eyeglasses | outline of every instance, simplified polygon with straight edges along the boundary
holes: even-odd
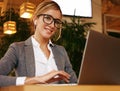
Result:
[[[43,16],[43,22],[49,25],[53,23],[54,21],[54,26],[57,28],[61,28],[62,26],[62,21],[60,19],[56,19],[51,16],[52,15],[45,14],[42,14],[38,15],[38,17]]]

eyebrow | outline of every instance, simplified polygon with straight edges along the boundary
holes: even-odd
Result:
[[[39,17],[42,15],[50,16],[51,17],[55,20],[60,20],[58,21],[62,22],[61,19],[57,18],[54,18],[52,15],[48,14],[40,14],[36,16]]]

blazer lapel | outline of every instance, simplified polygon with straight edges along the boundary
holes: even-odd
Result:
[[[29,38],[29,39],[25,41],[25,58],[26,62],[25,60],[26,64],[27,74],[29,76],[35,76],[35,61],[33,49],[31,38]],[[64,62],[61,61],[64,59],[62,59],[56,46],[57,45],[51,45],[51,46],[53,53],[56,64],[58,68],[58,70],[63,70],[64,68]]]
[[[56,45],[52,46],[52,50],[56,64],[58,68],[58,70],[63,70],[63,64],[59,53],[56,46],[54,46]]]
[[[29,39],[25,41],[25,57],[26,63],[27,75],[30,76],[35,76],[35,60],[34,62],[35,58],[34,60],[34,54],[32,45],[31,38],[29,38]]]

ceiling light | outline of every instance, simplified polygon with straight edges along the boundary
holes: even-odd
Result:
[[[14,21],[8,21],[6,22],[5,22],[3,26],[4,30],[4,34],[12,34],[16,33],[16,22]]]
[[[23,3],[20,7],[20,17],[23,18],[31,18],[34,12],[35,6],[34,4],[29,2],[27,2]]]

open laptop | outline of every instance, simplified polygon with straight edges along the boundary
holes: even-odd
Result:
[[[114,85],[119,84],[120,86],[120,39],[115,38],[98,32],[96,31],[91,30],[88,34],[83,56],[82,60],[79,74],[78,81],[77,83],[69,84],[49,84],[46,86],[64,86],[81,85]]]
[[[120,84],[120,39],[115,38],[98,32],[94,31],[89,31],[88,37],[87,38],[86,45],[84,51],[83,57],[81,65],[80,72],[78,80],[79,85],[80,84],[102,84]]]

